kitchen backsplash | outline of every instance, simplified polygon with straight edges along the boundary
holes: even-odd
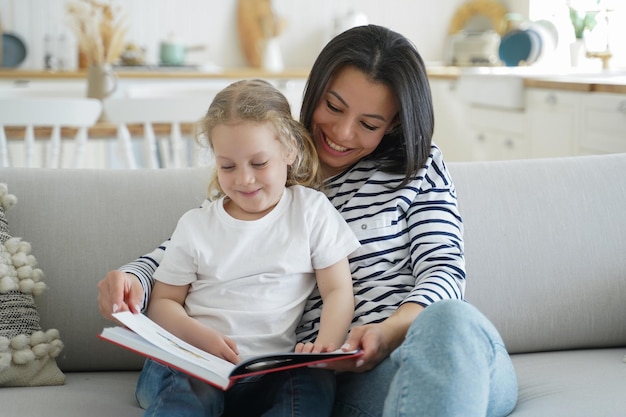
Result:
[[[434,2],[407,0],[272,0],[274,12],[286,19],[287,25],[279,37],[279,43],[285,68],[309,68],[323,44],[332,36],[336,19],[346,15],[350,11],[360,12],[366,15],[370,23],[385,25],[408,36],[417,46],[426,61],[443,61],[448,27],[453,14],[465,0],[441,0]],[[146,64],[158,64],[159,42],[173,35],[188,46],[204,46],[203,50],[191,51],[186,55],[187,63],[220,68],[232,68],[245,66],[245,61],[239,42],[237,27],[237,0],[115,0],[111,3],[120,7],[128,19],[127,41],[145,48]],[[28,55],[19,68],[26,69],[43,69],[47,49],[60,59],[64,67],[71,70],[77,67],[76,42],[68,24],[65,6],[67,0],[0,0],[0,24],[5,32],[15,33],[25,41]],[[509,0],[502,2],[509,11],[527,16],[534,11],[533,4],[543,4],[545,0]],[[614,62],[626,66],[626,47],[621,43],[614,47]],[[626,27],[626,13],[622,13],[622,28]]]

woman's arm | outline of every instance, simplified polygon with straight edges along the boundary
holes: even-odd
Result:
[[[151,252],[116,270],[109,271],[105,277],[97,284],[98,290],[97,300],[101,316],[113,321],[112,313],[123,311],[130,311],[136,313],[146,310],[154,282],[153,275],[163,258],[169,239]]]
[[[347,333],[354,314],[354,299],[351,274],[347,257],[326,268],[316,270],[316,278],[323,304],[320,321],[320,331],[314,343],[297,344],[295,352],[318,352],[333,351],[340,348],[346,339]]]
[[[157,281],[154,285],[147,313],[151,319],[176,336],[196,347],[235,364],[239,362],[237,346],[234,341],[218,332],[205,326],[195,319],[189,316],[184,308],[184,304],[190,285],[171,285]]]

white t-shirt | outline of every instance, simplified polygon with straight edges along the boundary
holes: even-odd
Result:
[[[350,254],[359,246],[359,242],[344,220],[323,193],[301,186],[293,186],[286,189],[276,207],[261,219],[250,221],[236,220],[223,209],[224,198],[185,213],[179,221],[161,263],[154,276],[157,280],[174,285],[192,284],[185,303],[187,313],[201,322],[235,340],[241,356],[277,352],[291,351],[295,344],[295,329],[303,312],[305,303],[315,286],[314,270],[330,266]]]

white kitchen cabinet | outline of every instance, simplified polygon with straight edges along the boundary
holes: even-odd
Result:
[[[585,95],[582,106],[581,117],[581,134],[577,149],[577,154],[617,153],[626,152],[626,94],[601,93],[596,92]]]
[[[503,160],[528,158],[530,154],[530,149],[525,129],[525,112],[520,110],[509,110],[471,105],[467,107],[473,160]]]
[[[533,158],[567,156],[574,155],[576,151],[576,146],[580,129],[580,108],[582,97],[581,93],[549,89],[539,89],[529,88],[526,92],[526,109],[528,128],[528,135],[530,142],[530,154]]]
[[[466,161],[472,159],[472,154],[470,146],[470,138],[467,132],[467,126],[466,105],[458,97],[456,93],[457,79],[429,79],[433,102],[435,124],[433,141],[442,151],[446,161]]]

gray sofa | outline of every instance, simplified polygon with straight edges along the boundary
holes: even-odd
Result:
[[[522,161],[448,164],[457,187],[461,212],[464,217],[468,276],[467,299],[481,309],[499,328],[513,357],[519,380],[519,402],[512,416],[617,417],[626,415],[626,188],[626,154]],[[30,242],[49,288],[37,301],[43,328],[58,328],[66,347],[56,361],[67,377],[64,386],[25,388],[0,388],[0,413],[4,416],[140,416],[134,397],[134,386],[143,358],[96,338],[104,326],[112,325],[100,317],[96,304],[96,284],[108,271],[148,251],[167,238],[180,214],[202,202],[208,178],[205,168],[173,170],[80,170],[0,169],[0,182],[5,182],[19,203],[7,212],[11,234]]]

